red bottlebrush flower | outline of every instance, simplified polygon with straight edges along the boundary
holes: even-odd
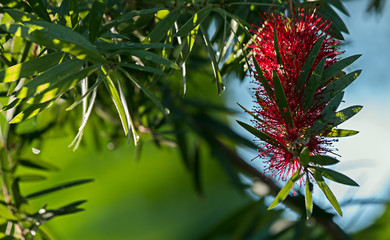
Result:
[[[254,59],[260,67],[263,73],[255,72],[255,78],[259,86],[255,89],[256,101],[259,106],[254,109],[253,114],[257,117],[256,128],[279,142],[284,147],[279,147],[266,143],[259,146],[259,157],[266,158],[269,171],[271,175],[285,180],[293,175],[300,167],[299,154],[303,147],[308,146],[311,155],[323,154],[330,151],[330,141],[320,136],[305,137],[305,133],[310,129],[319,117],[327,102],[321,101],[321,95],[325,86],[331,79],[318,86],[311,97],[309,107],[302,104],[304,90],[315,69],[322,59],[326,59],[323,63],[325,69],[337,61],[336,57],[339,53],[336,47],[339,42],[330,36],[329,31],[330,23],[317,16],[315,11],[309,11],[299,10],[296,19],[273,15],[266,15],[263,25],[256,31],[251,31],[254,35],[254,40],[249,46],[255,57]],[[259,75],[263,74],[270,87],[271,95],[275,94],[275,86],[273,86],[273,70],[277,73],[286,97],[292,120],[288,123],[281,112],[280,107],[273,96],[268,96],[269,92],[261,82]],[[322,36],[325,36],[318,53],[301,89],[297,86],[299,76],[310,52],[315,44]],[[274,35],[275,31],[280,55],[279,63],[278,61],[274,43]]]

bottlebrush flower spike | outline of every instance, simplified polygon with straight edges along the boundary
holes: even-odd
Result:
[[[239,124],[265,142],[259,144],[259,157],[265,159],[271,176],[284,180],[290,179],[271,205],[270,209],[275,206],[286,197],[296,181],[310,185],[310,179],[315,180],[335,209],[341,216],[341,210],[335,198],[323,180],[322,176],[349,185],[357,185],[354,181],[342,174],[321,166],[334,164],[339,161],[324,154],[331,152],[332,138],[354,135],[358,131],[337,129],[335,127],[360,111],[361,106],[353,106],[338,112],[336,110],[341,102],[343,95],[343,90],[359,76],[361,70],[346,74],[342,70],[356,60],[360,55],[356,55],[342,60],[337,58],[339,52],[337,48],[339,41],[334,39],[329,33],[330,23],[317,16],[315,10],[307,10],[299,9],[296,19],[292,19],[276,15],[265,14],[264,24],[256,31],[252,31],[254,37],[252,42],[248,45],[253,55],[254,76],[258,85],[255,92],[257,107],[249,113],[254,117],[255,128],[241,122]],[[311,191],[308,187],[306,194],[311,204]],[[340,176],[344,180],[338,181]]]

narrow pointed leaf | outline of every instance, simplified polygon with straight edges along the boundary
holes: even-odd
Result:
[[[275,99],[273,91],[272,91],[269,83],[267,79],[264,77],[263,72],[257,61],[255,57],[253,55],[253,61],[256,71],[256,73],[259,79],[267,94],[271,99]]]
[[[324,67],[326,62],[326,58],[323,58],[318,64],[312,73],[312,74],[304,90],[302,98],[302,107],[304,111],[305,112],[309,110],[313,103],[313,98],[317,90],[318,90],[319,84]]]
[[[121,98],[117,89],[114,84],[113,80],[111,79],[115,76],[112,72],[110,75],[109,73],[107,77],[104,81],[108,91],[109,91],[111,98],[116,108],[120,118],[125,135],[127,135],[129,130],[128,128],[129,124],[127,121],[125,110],[121,100]],[[106,74],[107,72],[102,66],[103,73]]]
[[[170,114],[169,113],[169,109],[166,109],[153,93],[145,86],[138,80],[127,72],[127,71],[120,67],[118,67],[121,72],[130,80],[139,88],[143,91],[146,96],[150,98],[155,105],[166,115]]]
[[[35,75],[52,67],[56,65],[60,62],[64,55],[64,53],[60,52],[57,52],[50,54],[37,58],[31,60],[23,63],[17,64],[0,71],[0,83],[7,82],[12,82],[22,78],[31,77],[29,76]]]
[[[170,61],[154,53],[143,50],[133,50],[129,51],[130,54],[146,60],[167,66],[175,69],[179,69],[179,68],[176,63]]]
[[[360,75],[361,71],[362,70],[357,70],[339,78],[332,82],[326,87],[325,91],[330,93],[331,98],[332,97],[334,96],[345,89],[348,86]]]
[[[40,18],[30,13],[29,13],[15,9],[4,9],[4,13],[5,12],[11,16],[15,21],[16,22],[28,21],[33,20],[40,20]]]
[[[328,134],[322,136],[326,137],[330,137],[335,138],[351,136],[355,135],[359,133],[359,131],[353,130],[340,129],[332,128]]]
[[[319,165],[333,165],[339,162],[339,160],[335,159],[335,158],[324,155],[312,155],[314,156],[310,156],[310,163],[313,163]]]
[[[48,162],[42,161],[43,160],[31,159],[19,159],[18,162],[21,165],[25,167],[27,167],[41,170],[54,171],[58,171],[59,169],[59,168]]]
[[[290,179],[280,191],[275,198],[268,208],[268,210],[272,209],[275,207],[286,198],[294,184],[297,181],[303,176],[303,174],[299,174],[300,171],[298,169]]]
[[[24,22],[24,25],[12,24],[4,24],[0,25],[0,29],[1,29],[14,35],[47,47],[57,49],[72,54],[80,59],[84,59],[101,63],[107,62],[101,56],[94,45],[89,42],[89,41],[79,34],[71,29],[61,25],[42,21],[31,20],[31,21]]]
[[[332,5],[343,13],[347,16],[349,16],[349,14],[347,10],[344,6],[340,0],[327,0],[328,3]]]
[[[197,12],[178,30],[174,36],[179,37],[177,36],[181,37],[188,36],[188,34],[202,22],[209,14],[212,8],[212,5],[208,5],[208,6],[202,8]]]
[[[37,115],[44,110],[48,108],[54,103],[55,99],[53,101],[37,104],[33,104],[27,108],[16,115],[10,122],[10,124],[13,124],[18,123],[31,118]]]
[[[325,82],[333,77],[345,68],[357,60],[361,55],[354,55],[340,60],[336,62],[332,65],[328,67],[324,70],[323,75],[322,74],[320,85],[324,84]]]
[[[266,142],[276,147],[286,149],[286,147],[270,136],[268,134],[264,133],[257,129],[243,122],[237,120],[237,123],[240,125],[249,132],[253,134],[253,135],[257,137],[261,140]]]
[[[43,19],[44,19],[49,22],[51,22],[51,20],[46,7],[41,0],[27,0],[27,1],[37,15]]]
[[[181,9],[177,8],[173,10],[156,25],[152,31],[143,41],[143,43],[158,42],[162,40],[166,35],[171,28],[173,28],[175,22],[176,22],[180,15]],[[164,10],[162,11],[166,11],[168,10]]]
[[[314,174],[314,178],[321,190],[324,194],[333,207],[340,216],[342,216],[342,212],[339,204],[336,198],[328,186],[325,182],[323,178],[319,173],[315,172]]]
[[[308,220],[312,214],[313,209],[313,205],[312,194],[310,187],[310,181],[308,173],[307,176],[306,180],[305,195],[305,200],[306,216]]]
[[[89,17],[89,41],[93,43],[95,40],[97,36],[101,25],[103,14],[105,13],[106,7],[103,1],[93,1],[92,7],[88,15]]]
[[[300,154],[299,159],[300,163],[305,167],[307,166],[310,160],[310,151],[308,147],[306,145],[302,150]]]
[[[47,189],[37,192],[25,196],[25,199],[30,199],[38,197],[54,192],[68,188],[91,182],[95,180],[91,179],[84,179],[82,180],[78,180],[70,182],[51,188]]]
[[[277,37],[277,31],[275,27],[274,29],[274,33],[273,37],[274,41],[274,48],[276,57],[279,67],[282,72],[283,75],[284,73],[284,69],[283,65],[284,66],[281,56],[279,45]]]
[[[16,178],[21,182],[23,181],[25,182],[40,181],[48,179],[45,176],[29,174],[24,174],[26,175],[21,175]]]
[[[120,63],[116,63],[120,66],[124,66],[123,67],[135,69],[141,71],[153,73],[162,76],[166,76],[167,74],[157,68],[156,68],[145,66],[138,65],[125,62],[118,62]]]
[[[335,112],[340,104],[344,95],[344,92],[340,92],[339,94],[330,101],[322,111],[319,119],[317,119],[313,125],[305,134],[306,137],[309,137],[311,135],[317,135],[321,133],[323,131],[329,130],[329,128],[327,128],[327,126],[331,120],[332,116],[334,116]]]
[[[46,89],[54,83],[60,81],[65,78],[79,70],[85,62],[78,60],[69,60],[55,66],[36,77],[25,85],[13,95],[17,98],[27,98],[40,93],[41,92]]]
[[[315,169],[316,172],[324,177],[336,182],[347,185],[354,186],[359,186],[355,181],[345,175],[333,170],[324,168],[316,167],[311,167],[309,168]]]
[[[276,72],[274,70],[273,72],[273,85],[275,93],[276,101],[276,102],[281,113],[287,125],[291,127],[293,126],[293,121],[289,105],[282,85]]]
[[[319,38],[313,46],[306,58],[305,62],[298,77],[295,91],[301,91],[309,75],[315,61],[317,57],[325,37],[324,35],[323,37]]]
[[[38,94],[35,95],[26,102],[32,104],[47,102],[55,98],[56,98],[72,88],[83,79],[87,77],[93,73],[97,70],[97,66],[91,66],[91,67],[83,69],[69,76],[52,83],[49,87],[45,89]]]
[[[346,121],[352,117],[360,111],[363,107],[363,106],[356,105],[344,109],[335,113],[335,115],[331,118],[330,122],[333,126],[337,126],[342,123]]]
[[[225,87],[222,81],[222,78],[219,69],[218,64],[215,57],[215,53],[213,48],[209,40],[209,38],[208,34],[206,30],[201,27],[201,30],[205,44],[207,47],[209,53],[209,57],[211,61],[211,63],[213,70],[214,76],[216,80],[218,93],[219,95],[224,91]]]

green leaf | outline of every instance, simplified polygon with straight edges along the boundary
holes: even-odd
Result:
[[[42,18],[49,22],[51,22],[51,20],[46,7],[41,0],[27,0],[27,1],[37,15]]]
[[[155,13],[161,10],[167,10],[164,8],[152,8],[148,9],[145,9],[137,11],[128,12],[124,14],[105,24],[101,29],[99,33],[99,35],[101,35],[108,31],[112,28],[124,22],[133,22],[135,17],[137,16],[146,15],[150,14]],[[74,1],[78,3],[78,0],[72,0]]]
[[[180,15],[181,10],[180,8],[176,8],[173,10],[157,24],[150,34],[143,40],[143,43],[158,42],[162,40],[170,29],[173,28],[174,24],[177,20]],[[168,11],[166,10],[161,10],[164,11]]]
[[[160,64],[176,69],[180,69],[177,65],[177,64],[166,59],[154,53],[143,50],[132,50],[128,52],[130,53],[130,54],[138,57],[155,63]]]
[[[323,76],[322,74],[320,85],[324,84],[325,82],[333,77],[346,67],[350,65],[358,59],[361,55],[355,55],[348,57],[335,62],[334,64],[328,67],[323,71]]]
[[[99,75],[98,79],[96,81],[81,97],[70,106],[67,109],[66,107],[66,111],[70,111],[72,110],[79,104],[95,90],[111,72],[110,70],[103,75]]]
[[[296,85],[295,91],[301,91],[306,82],[307,79],[318,55],[320,49],[324,40],[325,36],[321,36],[316,42],[313,46],[306,58],[305,62],[298,77]]]
[[[23,23],[26,26],[15,24],[4,24],[0,25],[0,29],[1,29],[14,35],[47,47],[57,49],[72,54],[80,59],[84,59],[101,63],[107,62],[100,55],[95,46],[82,36],[71,29],[60,25],[42,21],[28,21]]]
[[[25,12],[15,9],[4,9],[4,13],[5,12],[11,16],[15,21],[16,22],[28,21],[33,20],[40,20],[40,18],[30,13]]]
[[[308,147],[306,145],[302,150],[300,154],[299,159],[300,163],[305,167],[307,166],[310,160],[310,151]]]
[[[39,181],[46,180],[47,178],[45,176],[29,174],[28,174],[17,176],[17,178],[20,182],[25,181],[23,182]]]
[[[274,94],[267,79],[264,77],[263,72],[256,59],[254,55],[253,58],[252,56],[253,61],[256,71],[257,76],[265,90],[270,99],[275,99]]]
[[[307,112],[312,106],[313,102],[313,98],[317,90],[318,90],[319,84],[326,61],[326,58],[323,58],[318,64],[312,73],[306,86],[303,93],[302,100],[302,107],[304,112]]]
[[[325,136],[324,134],[323,137],[331,137],[335,138],[342,137],[352,136],[355,135],[359,133],[359,131],[352,130],[340,129],[332,128],[329,133],[328,132]]]
[[[190,32],[200,24],[202,23],[204,19],[208,16],[212,8],[212,5],[206,5],[206,6],[202,8],[197,12],[178,30],[174,36],[179,37],[187,36]]]
[[[280,71],[281,69],[282,74],[284,74],[284,64],[281,57],[280,49],[277,37],[277,31],[275,27],[274,29],[274,33],[273,37],[274,43],[274,48],[277,61],[277,62],[279,66]]]
[[[311,135],[315,135],[319,134],[323,131],[325,131],[329,129],[330,128],[325,128],[331,120],[333,118],[331,117],[335,115],[335,112],[340,104],[344,95],[344,92],[341,92],[329,102],[322,111],[320,117],[315,122],[311,128],[305,133],[305,137],[309,137]]]
[[[335,115],[331,118],[330,123],[334,126],[336,126],[346,121],[352,117],[360,111],[363,107],[364,106],[356,105],[344,109],[335,113]]]
[[[51,164],[51,163],[40,160],[34,159],[19,159],[18,162],[21,165],[25,167],[27,167],[41,170],[54,171],[58,171],[59,169],[59,168]]]
[[[153,103],[165,114],[163,115],[168,115],[169,113],[169,109],[165,108],[153,93],[138,80],[127,72],[127,71],[120,67],[117,68],[130,80],[139,88],[143,91],[146,96],[150,98]]]
[[[83,179],[81,180],[77,180],[73,181],[51,188],[40,191],[30,194],[29,193],[26,197],[25,195],[25,199],[30,199],[38,197],[54,192],[68,188],[91,182],[95,180],[91,179]]]
[[[330,83],[329,84],[324,91],[329,94],[330,94],[331,97],[333,97],[343,90],[348,86],[360,75],[361,71],[362,70],[357,70],[341,77]]]
[[[308,220],[312,214],[313,210],[312,192],[311,191],[310,186],[311,182],[310,181],[308,173],[306,179],[305,196],[305,200],[306,216]]]
[[[337,212],[340,216],[342,216],[342,212],[339,204],[336,198],[328,186],[325,182],[323,178],[320,174],[315,171],[313,176],[319,187],[333,207]]]
[[[26,84],[20,89],[16,93],[12,94],[17,98],[28,98],[32,96],[36,95],[43,91],[49,87],[54,83],[59,82],[80,69],[85,62],[75,59],[77,60],[69,60],[62,63],[53,67],[36,77]]]
[[[347,10],[344,6],[340,0],[326,0],[328,3],[332,5],[343,13],[347,16],[350,16]]]
[[[219,95],[224,91],[225,87],[222,81],[222,78],[219,69],[218,64],[215,57],[215,53],[213,48],[209,40],[209,36],[206,30],[201,26],[200,27],[203,37],[206,46],[207,46],[209,54],[209,58],[210,58],[213,70],[214,76],[216,80],[218,93]]]
[[[117,54],[129,52],[126,50],[146,50],[151,49],[168,48],[172,48],[172,44],[156,43],[147,43],[147,44],[131,42],[127,42],[113,43],[100,41],[96,43],[99,50],[104,51],[108,51],[123,50],[114,53]]]
[[[335,159],[335,158],[324,155],[312,155],[314,156],[310,156],[310,163],[313,163],[319,165],[331,165],[335,164],[339,162],[339,160]]]
[[[355,181],[345,175],[333,170],[324,168],[316,167],[310,167],[311,169],[315,169],[315,172],[323,176],[324,177],[336,182],[347,185],[354,186],[359,186]]]
[[[40,113],[42,111],[48,108],[53,104],[55,100],[52,101],[38,104],[34,104],[30,106],[16,115],[10,122],[10,124],[13,124],[18,123],[33,117]]]
[[[239,125],[240,125],[249,132],[260,139],[274,146],[279,148],[286,149],[286,147],[270,136],[268,134],[264,133],[257,129],[245,123],[238,120],[236,120]]]
[[[275,93],[276,101],[278,107],[288,127],[292,127],[294,124],[293,125],[293,120],[286,96],[282,85],[276,72],[274,70],[273,72],[273,85]]]
[[[102,0],[95,0],[97,1],[93,1],[92,7],[88,15],[89,17],[89,41],[93,43],[95,40],[98,34],[101,24],[103,15],[106,9],[106,7]]]
[[[5,69],[0,72],[0,81],[2,83],[15,81],[21,78],[25,78],[30,76],[35,75],[52,67],[58,64],[64,56],[64,53],[60,52],[55,52],[42,57],[36,58],[26,62],[14,65]]]
[[[277,195],[274,200],[270,205],[267,210],[270,210],[274,208],[275,207],[286,198],[294,184],[297,181],[303,176],[303,174],[299,174],[300,170],[297,170],[294,174],[280,191]]]
[[[35,95],[27,101],[27,103],[32,104],[41,103],[49,101],[55,98],[57,98],[67,91],[71,89],[79,82],[83,79],[86,78],[97,70],[97,65],[86,68],[85,68],[67,77],[60,79],[57,81],[53,81],[53,83],[47,88]]]
[[[71,20],[72,28],[75,29],[79,22],[79,0],[70,0],[70,9],[69,9]]]
[[[146,66],[136,65],[138,64],[133,64],[125,62],[118,62],[117,65],[124,67],[133,69],[145,72],[148,72],[156,74],[162,76],[166,76],[167,74],[160,70],[156,68]]]

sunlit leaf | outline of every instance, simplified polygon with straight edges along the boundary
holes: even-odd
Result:
[[[105,63],[106,62],[100,55],[95,46],[82,36],[71,29],[57,24],[41,21],[33,21],[24,22],[24,25],[12,24],[4,24],[0,25],[0,29],[25,39],[47,47],[57,49],[72,54],[80,59],[84,59],[101,63]]]
[[[176,32],[174,36],[178,36],[182,37],[184,36],[188,36],[189,33],[200,24],[201,24],[204,19],[208,16],[212,8],[212,5],[208,5],[206,6],[201,8],[198,12],[194,13],[192,17]]]
[[[27,108],[18,113],[9,123],[11,124],[15,124],[31,118],[35,116],[44,110],[48,108],[54,103],[55,99],[53,101],[37,104],[33,104]]]
[[[310,188],[310,183],[311,185],[310,179],[308,173],[306,179],[305,196],[305,202],[306,216],[308,220],[312,214],[313,210],[313,203],[312,196],[312,192]]]
[[[310,151],[308,147],[306,145],[302,150],[300,154],[299,159],[300,163],[305,167],[307,166],[310,161]]]
[[[333,126],[337,126],[342,123],[346,121],[352,117],[360,111],[363,107],[364,106],[356,105],[344,109],[335,113],[335,115],[331,118],[330,122]]]
[[[357,60],[361,55],[355,55],[348,57],[335,62],[335,63],[325,69],[321,78],[321,82],[320,85],[324,84],[325,82],[333,77],[342,70]]]
[[[329,133],[325,134],[327,135],[323,135],[321,136],[328,137],[332,137],[336,138],[343,137],[351,136],[355,135],[359,133],[359,131],[352,130],[340,129],[332,128]]]
[[[58,64],[63,59],[64,53],[60,52],[56,52],[51,54],[50,54],[37,58],[35,58],[29,61],[14,65],[5,69],[0,72],[0,82],[10,82],[15,81],[19,79],[29,77],[35,75],[52,67]]]
[[[180,15],[181,8],[175,8],[174,10],[170,11],[168,15],[161,20],[150,33],[143,41],[143,43],[158,42],[162,40],[166,35],[171,28],[173,28],[174,24],[177,20]]]
[[[58,82],[79,70],[85,62],[78,60],[69,60],[53,67],[36,77],[26,84],[19,90],[13,94],[16,98],[27,98],[38,94],[46,89],[52,85],[53,83]]]
[[[275,207],[286,198],[293,186],[295,182],[299,180],[303,175],[303,172],[301,175],[299,170],[297,170],[294,174],[280,191],[275,198],[268,208],[268,210],[272,209]]]

